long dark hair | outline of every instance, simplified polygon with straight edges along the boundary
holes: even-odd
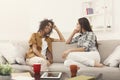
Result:
[[[41,21],[39,27],[38,32],[39,32],[45,29],[48,24],[49,26],[49,23],[51,23],[53,28],[54,22],[51,20],[45,19]],[[52,31],[52,29],[51,27],[51,31],[48,33],[44,35],[50,35]]]
[[[81,26],[81,31],[80,31],[82,34],[82,28],[87,31],[92,31],[90,24],[87,18],[83,17],[84,18],[79,18],[78,21]]]
[[[79,17],[78,21],[81,27],[81,29],[80,33],[84,33],[82,32],[82,28],[87,31],[90,32],[88,31],[93,32],[92,28],[91,27],[88,19],[84,17],[80,18]],[[98,49],[97,36],[95,40],[96,43],[97,44],[95,44]]]

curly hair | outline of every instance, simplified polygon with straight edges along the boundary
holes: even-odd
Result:
[[[54,23],[52,20],[45,19],[41,21],[39,27],[38,32],[44,30],[45,29],[48,24],[49,26],[49,23],[51,23],[53,27]],[[50,35],[52,31],[52,28],[51,31],[45,35]]]

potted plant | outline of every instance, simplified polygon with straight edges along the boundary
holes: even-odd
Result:
[[[8,64],[0,64],[0,80],[10,80],[12,71],[12,67]]]

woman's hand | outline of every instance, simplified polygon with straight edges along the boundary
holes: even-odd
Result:
[[[63,52],[62,57],[62,58],[66,59],[66,58],[70,52],[70,50],[67,50]]]
[[[65,42],[65,40],[62,34],[56,26],[57,25],[53,25],[53,28],[57,33],[59,37],[59,39],[54,39],[54,42],[61,42],[59,41]]]
[[[55,25],[53,25],[53,29],[56,30],[57,30],[57,26]]]
[[[80,31],[79,27],[76,27],[73,32],[75,34],[80,32]]]
[[[51,63],[47,60],[46,59],[47,65],[48,66],[50,66]]]

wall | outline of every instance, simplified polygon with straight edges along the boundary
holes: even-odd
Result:
[[[114,29],[116,32],[120,32],[120,8],[119,10],[120,4],[120,0],[114,0],[114,11],[113,9],[114,13],[114,16],[113,14],[114,18],[114,22],[115,26]]]
[[[81,8],[80,2],[79,0],[73,1],[75,0],[0,0],[0,29],[1,34],[0,35],[0,40],[3,39],[14,39],[12,40],[21,39],[25,39],[25,40],[29,38],[32,32],[36,32],[38,30],[39,22],[44,19],[46,18],[51,19],[53,19],[60,30],[63,32],[71,31],[74,26],[76,25],[77,21],[77,20],[80,16],[80,6]]]
[[[63,33],[66,39],[76,24],[77,23],[77,19],[81,16],[81,1],[79,0],[0,0],[0,40],[28,40],[31,34],[31,33],[36,32],[38,28],[39,22],[45,18],[53,19],[58,27]],[[113,31],[111,32],[120,32],[120,23],[119,25],[120,17],[120,10],[118,9],[120,1],[118,0],[114,0],[114,9],[113,7],[114,15],[113,13],[114,20],[113,25],[114,23]],[[107,38],[102,35],[102,37],[101,36],[101,32],[96,32],[97,36],[101,39],[101,38]],[[53,34],[51,35],[57,37],[55,36],[57,35]],[[106,37],[107,35],[105,31]]]

